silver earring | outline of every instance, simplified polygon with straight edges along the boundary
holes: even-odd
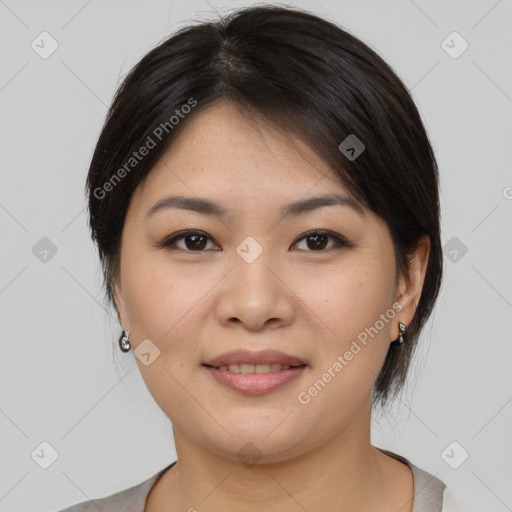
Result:
[[[119,344],[120,348],[123,352],[127,352],[131,349],[131,345],[129,340],[129,336],[130,332],[127,330],[123,330],[119,339]]]
[[[404,342],[404,337],[407,331],[407,327],[404,323],[400,322],[399,321],[398,327],[399,325],[399,336],[397,340],[400,345],[402,345]]]

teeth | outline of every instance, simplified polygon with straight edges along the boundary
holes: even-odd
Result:
[[[247,364],[240,364],[240,373],[245,374],[251,373],[255,373],[255,365]]]
[[[277,372],[283,370],[287,370],[291,367],[288,365],[283,365],[275,363],[271,364],[263,364],[259,365],[247,364],[241,364],[221,365],[218,370],[225,371],[229,371],[234,373],[247,374],[261,374]]]

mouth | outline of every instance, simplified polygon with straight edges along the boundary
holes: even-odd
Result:
[[[225,372],[248,375],[249,374],[264,374],[275,373],[307,366],[306,364],[283,365],[279,363],[259,364],[242,363],[240,364],[234,364],[214,366],[206,365],[202,365],[204,366]]]
[[[213,378],[213,382],[220,384],[224,387],[245,395],[264,395],[289,383],[305,373],[309,368],[308,363],[295,356],[272,350],[253,352],[243,350],[226,353],[206,362],[201,365]]]
[[[250,350],[234,350],[220,355],[210,360],[203,361],[203,365],[226,371],[230,371],[234,373],[268,373],[281,371],[285,367],[295,367],[309,364],[308,362],[296,356],[290,355],[280,351],[274,350],[248,351]]]

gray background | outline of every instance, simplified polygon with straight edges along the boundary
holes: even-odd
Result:
[[[0,511],[51,511],[91,498],[104,496],[143,481],[176,459],[169,421],[152,400],[139,374],[132,352],[122,355],[116,345],[120,327],[103,305],[98,260],[88,232],[83,188],[89,162],[110,101],[121,77],[152,47],[181,25],[254,2],[186,1],[72,1],[48,2],[0,0],[1,64],[0,68],[1,156],[0,221],[2,237],[0,276],[1,352],[0,363]],[[333,1],[293,3],[339,23],[378,51],[392,66],[414,94],[440,164],[443,240],[446,251],[446,276],[435,312],[425,331],[406,391],[389,412],[373,420],[373,443],[408,457],[412,462],[442,479],[466,511],[512,511],[512,442],[511,438],[512,402],[511,342],[512,282],[510,275],[512,246],[510,226],[512,204],[511,145],[512,80],[511,1]],[[30,46],[33,40],[39,53],[52,47],[45,30],[58,42],[58,49],[45,59]],[[456,58],[449,56],[463,49],[461,39],[445,39],[456,30],[470,46]],[[52,449],[59,455],[47,469],[40,467],[51,462]]]

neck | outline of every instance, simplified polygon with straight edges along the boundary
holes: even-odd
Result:
[[[313,449],[280,462],[266,463],[262,459],[249,467],[237,459],[228,459],[201,448],[173,425],[178,462],[171,468],[157,491],[148,500],[147,510],[204,510],[210,512],[233,510],[245,512],[254,512],[266,509],[287,512],[318,509],[380,511],[387,510],[383,503],[402,503],[405,497],[412,493],[412,478],[409,471],[403,464],[388,457],[372,446],[370,442],[370,408],[368,407],[343,430]],[[404,472],[409,473],[409,486],[404,494]],[[398,475],[402,484],[400,488]]]

